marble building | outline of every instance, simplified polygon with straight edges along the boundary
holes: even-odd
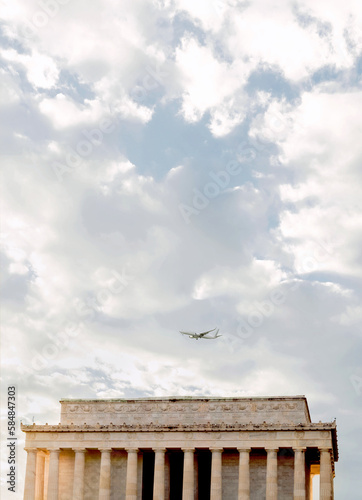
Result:
[[[302,396],[287,397],[225,398],[186,397],[97,400],[61,400],[61,422],[57,425],[21,425],[26,436],[27,459],[24,500],[267,500],[312,500],[311,480],[314,475],[319,474],[321,500],[333,500],[334,465],[338,458],[336,423],[312,423],[306,398]]]

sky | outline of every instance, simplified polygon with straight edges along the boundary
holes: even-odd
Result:
[[[61,398],[120,398],[166,396],[256,396],[307,395],[313,422],[337,420],[340,461],[336,464],[335,499],[361,499],[362,397],[362,192],[361,90],[362,4],[357,0],[116,0],[6,0],[1,2],[1,113],[2,189],[1,283],[2,305],[2,418],[6,411],[7,386],[17,386],[17,423],[58,423]],[[23,433],[18,430],[18,491],[11,498],[22,499],[25,457]],[[195,341],[180,335],[179,330],[202,331],[218,327],[222,336],[216,341]],[[1,492],[6,496],[3,472]]]

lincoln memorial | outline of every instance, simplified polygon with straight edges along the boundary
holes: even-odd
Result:
[[[338,458],[336,422],[312,423],[306,398],[302,396],[285,397],[226,398],[186,397],[96,400],[61,400],[61,416],[59,425],[21,425],[26,435],[27,458],[24,500],[250,500],[312,500],[312,477],[319,474],[320,500],[333,500],[334,465]]]

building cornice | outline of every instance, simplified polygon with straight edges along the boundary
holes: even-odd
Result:
[[[218,424],[181,424],[183,423],[173,425],[153,424],[111,424],[106,425],[102,424],[90,425],[89,424],[79,425],[72,424],[66,425],[62,424],[56,425],[36,425],[35,423],[31,425],[21,424],[21,430],[24,432],[163,432],[167,431],[186,432],[202,432],[239,431],[243,430],[248,431],[303,431],[332,430],[336,429],[336,422],[329,423],[295,424],[282,423],[272,424],[255,424],[251,423],[247,424],[241,424],[237,423],[231,424],[222,423]]]

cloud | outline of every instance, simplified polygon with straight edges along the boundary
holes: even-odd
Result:
[[[36,88],[50,89],[55,87],[59,76],[59,71],[57,65],[51,57],[35,52],[30,55],[20,54],[13,49],[10,49],[1,51],[1,56],[5,59],[21,65],[25,69],[29,83],[33,85]]]
[[[184,89],[182,111],[185,119],[191,123],[200,120],[207,110],[211,112],[211,117],[210,129],[215,136],[223,136],[230,132],[244,117],[241,98],[236,98],[236,90],[241,88],[246,79],[248,72],[247,66],[237,62],[233,66],[217,60],[209,48],[200,46],[192,36],[182,39],[182,47],[176,51],[176,63],[180,72]]]
[[[287,204],[292,204],[295,208],[286,208],[280,215],[280,230],[283,238],[293,242],[294,253],[299,262],[310,253],[311,247],[319,244],[325,250],[323,264],[319,262],[317,266],[320,269],[351,274],[361,273],[358,247],[361,239],[360,208],[358,186],[362,180],[358,166],[362,152],[358,138],[360,125],[360,121],[357,110],[361,94],[352,90],[346,93],[324,91],[320,89],[310,93],[303,94],[300,103],[292,109],[282,102],[271,104],[258,128],[252,129],[251,134],[259,134],[275,141],[280,149],[280,161],[295,172],[295,182],[280,185],[281,199]],[[271,136],[268,124],[270,108],[277,109],[284,121],[280,136],[276,131]],[[351,230],[346,237],[346,227]],[[300,263],[296,266],[300,269]]]

